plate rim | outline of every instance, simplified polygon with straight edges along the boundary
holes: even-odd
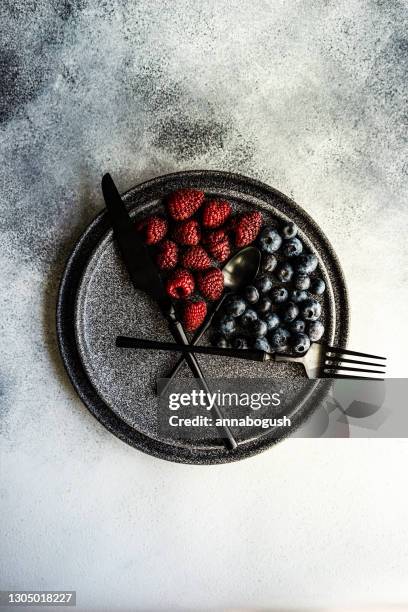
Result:
[[[177,447],[155,439],[133,428],[117,415],[100,397],[88,377],[79,356],[79,350],[74,339],[77,364],[71,353],[65,337],[66,329],[66,297],[71,297],[75,306],[77,294],[87,263],[110,227],[105,210],[101,210],[88,225],[75,244],[67,259],[59,285],[56,312],[57,337],[59,350],[65,369],[72,384],[87,409],[114,435],[128,444],[148,454],[174,462],[196,464],[218,464],[241,460],[259,453],[288,436],[277,439],[263,438],[247,444],[240,452],[233,452],[217,447],[215,452],[185,447]],[[215,178],[225,181],[244,184],[269,196],[273,195],[285,202],[303,218],[306,224],[318,234],[320,242],[324,244],[325,253],[329,255],[336,269],[335,273],[340,282],[337,283],[342,292],[342,310],[341,345],[346,346],[349,332],[350,316],[347,285],[340,262],[334,249],[323,231],[306,210],[291,198],[275,188],[260,181],[241,174],[217,170],[183,170],[162,175],[149,179],[131,187],[121,196],[128,208],[133,208],[133,202],[138,193],[167,184],[171,180],[191,179],[192,177]],[[75,266],[84,249],[87,256],[80,268],[80,273],[75,274]],[[322,397],[327,393],[327,385],[320,384]],[[318,389],[313,395],[315,402],[319,393]],[[80,369],[86,381],[77,379],[81,376]],[[93,247],[89,248],[88,241],[94,242]],[[76,280],[73,292],[70,284]],[[89,390],[94,397],[90,401]],[[75,321],[73,321],[74,333],[75,339]],[[177,454],[173,455],[176,447]],[[90,389],[86,389],[87,383]]]

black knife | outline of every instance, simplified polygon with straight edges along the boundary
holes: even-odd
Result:
[[[168,323],[170,330],[176,342],[186,345],[190,344],[181,324],[177,319],[173,303],[166,292],[162,280],[146,246],[135,228],[133,223],[110,174],[105,174],[102,179],[102,190],[105,202],[112,224],[115,237],[124,262],[134,287],[147,293],[157,302]],[[194,375],[200,382],[204,390],[209,394],[210,391],[194,354],[187,354],[185,358]],[[230,429],[224,425],[225,441],[232,450],[237,448],[237,443]],[[219,419],[224,417],[216,404],[213,409]]]

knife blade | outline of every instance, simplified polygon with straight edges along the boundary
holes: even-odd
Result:
[[[135,226],[110,175],[106,173],[102,179],[102,189],[106,205],[112,224],[116,240],[124,262],[134,287],[149,294],[158,302],[161,309],[171,310],[171,301],[166,292],[161,278],[148,250],[139,233],[135,230]]]
[[[111,176],[107,172],[102,179],[102,190],[107,209],[113,228],[115,238],[119,247],[120,252],[134,287],[147,293],[157,302],[168,323],[171,332],[175,340],[185,345],[190,344],[181,324],[177,319],[173,303],[166,292],[160,275],[151,257],[148,249],[139,234],[135,230],[134,225]],[[194,375],[200,382],[206,392],[210,393],[209,389],[195,355],[188,353],[185,358]],[[225,441],[232,450],[237,448],[237,443],[229,427],[224,425],[223,429],[225,436]],[[219,418],[223,418],[223,414],[216,404],[213,409]]]

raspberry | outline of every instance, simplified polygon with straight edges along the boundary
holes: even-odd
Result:
[[[178,243],[182,245],[195,245],[199,244],[201,236],[198,221],[191,219],[181,223],[177,225],[174,231],[173,236],[174,240]]]
[[[230,245],[227,237],[209,246],[208,249],[209,253],[218,261],[221,263],[226,261],[230,255]]]
[[[248,245],[254,241],[260,230],[262,222],[262,216],[260,212],[251,212],[247,213],[244,213],[238,217],[234,224],[235,238],[235,242],[236,246],[241,247]]]
[[[155,216],[143,219],[136,224],[137,231],[143,232],[144,236],[144,240],[146,244],[151,245],[158,243],[159,241],[163,239],[167,232],[168,226],[167,221],[161,217]]]
[[[203,243],[209,246],[212,246],[227,239],[227,235],[225,230],[223,229],[218,229],[211,232],[207,232],[207,233],[203,235]]]
[[[230,216],[232,209],[230,204],[226,201],[217,201],[213,200],[205,204],[203,211],[202,218],[203,222],[203,226],[209,228],[215,228],[221,226],[226,220]]]
[[[177,221],[181,221],[191,217],[196,212],[203,202],[204,198],[204,194],[202,191],[191,189],[182,189],[171,194],[168,200],[168,211],[172,218]]]
[[[224,280],[222,272],[217,268],[212,268],[198,275],[198,285],[199,289],[203,296],[209,300],[216,300],[220,298],[222,294],[224,286]]]
[[[183,299],[188,297],[194,290],[194,279],[191,273],[184,269],[178,268],[174,273],[168,280],[166,286],[167,292],[170,297],[177,299]]]
[[[159,269],[164,270],[168,270],[173,268],[176,266],[178,258],[178,247],[173,241],[169,240],[164,240],[159,246],[159,251],[156,258],[156,262]]]
[[[195,270],[203,270],[208,269],[211,265],[211,260],[207,253],[202,246],[192,246],[185,251],[181,258],[181,262],[184,267]]]
[[[193,331],[197,329],[203,322],[205,318],[207,311],[207,307],[206,302],[202,300],[196,301],[190,301],[186,302],[184,308],[182,322],[183,320],[183,325],[186,331]]]

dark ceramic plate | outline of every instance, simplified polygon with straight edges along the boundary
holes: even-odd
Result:
[[[155,387],[157,379],[164,376],[177,356],[171,353],[123,350],[115,348],[114,341],[117,334],[172,340],[158,309],[147,296],[133,289],[122,266],[105,213],[101,213],[86,230],[69,258],[61,283],[57,311],[57,329],[61,355],[73,385],[92,414],[120,439],[145,452],[172,461],[202,464],[222,463],[241,459],[262,451],[277,441],[276,433],[268,430],[249,438],[238,431],[239,445],[236,451],[226,450],[222,443],[175,442],[158,433]],[[261,210],[265,219],[293,220],[298,226],[304,243],[318,255],[321,275],[328,284],[323,306],[325,318],[325,340],[345,347],[348,331],[348,300],[343,274],[332,247],[316,223],[295,202],[269,186],[240,175],[210,171],[189,171],[159,177],[131,189],[122,197],[133,217],[161,210],[163,196],[182,187],[198,188],[213,197],[228,199],[238,211],[255,207]],[[303,369],[296,364],[264,364],[202,355],[199,359],[208,378],[267,378],[297,380],[305,376]],[[310,414],[327,389],[327,381],[317,381],[300,396],[291,411],[292,429],[302,423]],[[190,376],[187,368],[179,376]]]

